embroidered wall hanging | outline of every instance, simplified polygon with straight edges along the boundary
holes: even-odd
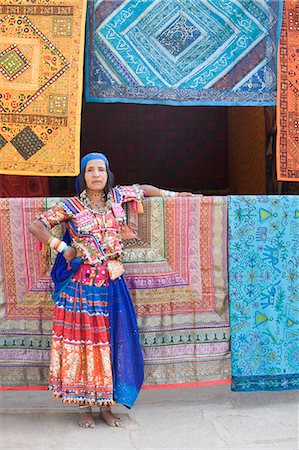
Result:
[[[229,287],[232,366],[232,391],[263,391],[299,389],[299,305],[298,288],[299,226],[299,196],[286,196],[233,196],[229,198]]]
[[[0,173],[23,175],[76,175],[79,171],[80,141],[80,122],[82,87],[83,53],[86,0],[21,0],[17,2],[10,0],[0,0],[0,30],[1,34],[0,47]]]
[[[172,105],[275,105],[277,80],[276,52],[282,16],[282,2],[271,0],[260,2],[253,0],[242,2],[238,0],[144,0],[108,0],[98,1],[88,0],[88,49],[86,62],[87,74],[86,96],[88,101],[109,102],[158,103]]]
[[[277,122],[277,179],[281,181],[299,181],[299,1],[288,0],[284,2],[283,22],[279,48],[278,83]]]

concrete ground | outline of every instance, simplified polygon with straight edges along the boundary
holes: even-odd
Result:
[[[175,389],[151,391],[142,391],[134,408],[130,411],[119,405],[114,409],[122,415],[123,427],[111,429],[96,416],[96,429],[82,429],[77,426],[77,407],[63,405],[58,399],[52,399],[47,391],[0,391],[0,450],[39,450],[132,449],[136,450],[157,449],[185,450],[234,449],[269,450],[279,449],[298,450],[298,409],[299,391],[277,392],[232,393],[229,385],[218,386],[183,389]]]

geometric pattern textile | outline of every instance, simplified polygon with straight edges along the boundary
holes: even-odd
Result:
[[[248,0],[240,2],[239,0],[143,0],[88,0],[88,50],[86,54],[86,97],[88,101],[106,102],[158,103],[172,105],[276,105],[277,76],[276,55],[282,15],[282,2],[275,0]]]
[[[299,253],[299,196],[230,196],[229,201],[229,287],[232,364],[232,391],[267,391],[299,389],[299,298],[298,293],[299,273],[298,269]]]
[[[18,152],[22,155],[25,160],[27,160],[33,155],[37,152],[45,145],[38,137],[29,126],[25,128],[12,139],[11,142]]]
[[[0,52],[0,173],[20,175],[76,175],[79,171],[81,103],[82,91],[83,49],[85,28],[86,0],[17,0],[0,0],[0,25],[1,29]]]
[[[135,236],[125,240],[126,254],[124,260],[126,271],[126,280],[136,311],[145,365],[145,377],[144,388],[148,388],[228,383],[231,379],[229,337],[226,254],[227,200],[221,197],[198,197],[188,198],[149,198],[144,201],[144,214],[140,216],[129,207],[127,209],[128,223]],[[0,389],[19,389],[42,388],[47,385],[53,304],[51,296],[53,286],[49,275],[54,256],[45,247],[39,252],[36,240],[28,231],[28,226],[38,214],[54,205],[58,199],[52,198],[0,199],[1,280],[0,286]],[[52,229],[55,235],[61,236],[63,230],[61,226]]]
[[[230,362],[226,259],[227,249],[227,199],[223,197],[196,197],[192,198],[164,199],[152,198],[145,201],[145,214],[138,217],[138,239],[126,241],[125,265],[127,274],[126,281],[135,306],[145,365],[145,387],[214,384],[230,381]]]
[[[277,179],[281,181],[299,181],[299,63],[299,1],[289,0],[284,1],[282,30],[280,39],[279,50],[277,112]]]

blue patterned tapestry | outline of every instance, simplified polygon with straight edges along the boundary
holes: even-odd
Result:
[[[229,282],[232,362],[232,390],[237,391],[278,390],[299,389],[299,196],[288,196],[230,196],[229,204]]]
[[[276,87],[277,83],[276,66],[277,47],[281,24],[282,12],[282,1],[273,0],[89,0],[88,15],[88,41],[86,67],[86,95],[87,101],[108,102],[157,103],[173,105],[276,105]]]

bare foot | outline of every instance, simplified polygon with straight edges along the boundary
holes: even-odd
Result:
[[[82,410],[80,410],[79,417],[79,422],[78,420],[79,426],[81,426],[83,428],[95,428],[95,423],[92,415],[91,408],[82,408]]]
[[[100,407],[100,415],[101,417],[109,426],[113,427],[117,427],[121,426],[121,419],[113,414],[112,413],[110,408],[108,407]]]

